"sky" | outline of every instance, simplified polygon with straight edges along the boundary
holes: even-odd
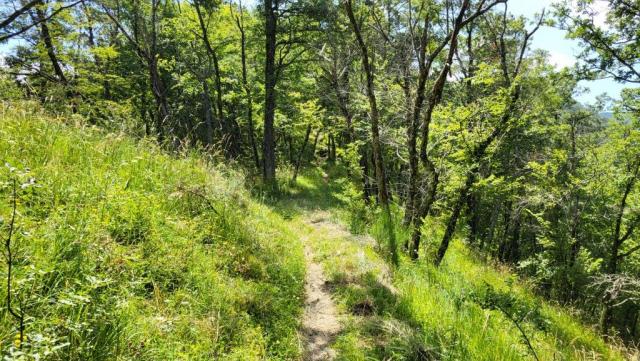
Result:
[[[570,67],[576,63],[576,56],[580,51],[579,43],[575,40],[567,39],[565,31],[555,28],[547,26],[542,26],[532,39],[532,47],[546,50],[549,54],[550,60],[557,68]],[[594,81],[582,81],[579,85],[585,88],[587,92],[576,96],[577,100],[584,103],[593,103],[598,95],[605,94],[615,99],[620,97],[620,92],[626,86],[609,79],[603,79]],[[536,14],[541,13],[542,9],[552,10],[552,4],[559,0],[509,0],[508,10],[514,15],[519,16],[521,15],[531,19],[535,19]],[[596,18],[596,22],[603,26],[606,15],[606,1],[596,0],[595,5],[596,9],[601,9],[601,15]],[[9,44],[0,44],[0,63],[3,53],[6,54],[10,48]],[[243,0],[243,4],[253,7],[257,0]]]
[[[566,32],[556,28],[544,26],[534,35],[532,42],[532,47],[543,49],[549,52],[550,61],[558,68],[566,66],[573,66],[576,62],[576,56],[580,51],[578,41],[565,38]],[[577,100],[584,103],[593,103],[597,96],[604,93],[615,99],[620,98],[620,92],[626,86],[610,79],[603,79],[594,81],[582,81],[579,85],[586,88],[588,92],[575,97]],[[510,0],[508,8],[513,15],[521,15],[532,19],[545,8],[549,11],[552,9],[551,5],[558,0]],[[597,1],[594,5],[596,9],[600,11],[600,15],[594,19],[599,26],[604,25],[606,14],[606,2],[602,1]]]

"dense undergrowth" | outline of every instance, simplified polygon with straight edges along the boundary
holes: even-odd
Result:
[[[208,360],[297,359],[300,347],[296,332],[302,301],[304,263],[301,246],[280,216],[252,199],[244,189],[242,175],[222,166],[214,166],[198,153],[166,155],[153,142],[135,141],[121,134],[109,134],[84,124],[46,117],[24,106],[0,108],[0,191],[3,241],[9,229],[12,207],[13,178],[18,180],[16,226],[11,245],[13,256],[11,301],[25,317],[24,338],[20,341],[18,321],[6,309],[7,288],[0,287],[3,308],[0,314],[0,347],[3,357],[23,359],[72,360]],[[0,276],[6,286],[7,268],[3,260]]]
[[[608,344],[594,328],[581,321],[576,311],[549,303],[534,293],[534,287],[511,272],[510,268],[487,263],[460,241],[455,241],[443,264],[437,269],[428,259],[428,254],[434,252],[442,230],[434,221],[426,225],[427,245],[423,260],[415,263],[402,256],[398,268],[391,269],[392,287],[380,282],[380,274],[388,271],[388,257],[385,253],[387,235],[381,216],[364,204],[365,209],[356,209],[349,184],[342,181],[323,183],[321,172],[329,173],[331,179],[338,179],[344,174],[338,169],[324,169],[308,173],[291,192],[293,200],[280,202],[279,207],[295,215],[310,209],[330,210],[335,221],[341,221],[353,229],[368,230],[373,237],[370,242],[362,242],[362,236],[338,237],[319,235],[311,238],[317,258],[324,266],[342,311],[349,316],[345,322],[345,331],[338,337],[335,347],[341,360],[527,360],[616,360],[633,359],[638,356],[612,339]],[[408,235],[397,216],[394,229],[400,244]],[[302,204],[295,198],[306,199]],[[362,215],[368,215],[363,222]]]

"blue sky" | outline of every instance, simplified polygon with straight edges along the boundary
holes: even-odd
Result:
[[[549,52],[551,62],[555,64],[557,67],[570,66],[574,65],[576,61],[576,55],[581,51],[578,42],[570,39],[565,39],[566,32],[560,29],[544,26],[535,34],[532,43],[532,47],[543,49]],[[604,93],[614,98],[619,98],[620,92],[626,86],[610,79],[602,79],[594,81],[584,81],[580,83],[580,86],[587,88],[588,92],[576,97],[579,101],[589,103],[594,102],[597,96]],[[558,0],[509,0],[509,9],[512,14],[525,16],[533,19],[535,15],[540,13],[543,9],[552,10],[551,5]],[[600,25],[604,25],[606,3],[597,0],[595,4],[596,9],[601,10],[601,15],[596,18],[596,22]]]

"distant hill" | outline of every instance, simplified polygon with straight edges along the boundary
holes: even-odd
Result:
[[[608,120],[614,117],[614,113],[609,111],[603,111],[605,112],[600,112],[599,115],[600,117],[605,119]]]

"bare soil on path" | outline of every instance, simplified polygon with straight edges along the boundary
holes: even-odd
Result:
[[[331,216],[328,212],[320,211],[307,213],[305,223],[311,230],[302,235],[305,249],[305,257],[307,264],[307,271],[305,279],[305,307],[300,331],[304,344],[303,360],[308,361],[326,361],[335,360],[336,352],[330,347],[342,330],[342,316],[336,306],[331,293],[332,289],[324,272],[322,264],[314,258],[313,248],[311,242],[319,238],[343,239],[347,242],[356,242],[364,246],[367,245],[372,246],[375,241],[370,236],[354,236],[342,225],[331,220]],[[391,279],[389,269],[384,265],[378,275],[380,283],[389,289],[393,293],[398,292],[391,284]]]
[[[333,360],[335,357],[335,352],[330,348],[331,344],[341,329],[338,312],[334,302],[331,297],[325,276],[321,265],[313,260],[313,254],[308,244],[305,248],[305,256],[307,260],[307,271],[305,283],[305,307],[302,325],[302,332],[305,344],[304,356],[304,360],[315,361]]]

